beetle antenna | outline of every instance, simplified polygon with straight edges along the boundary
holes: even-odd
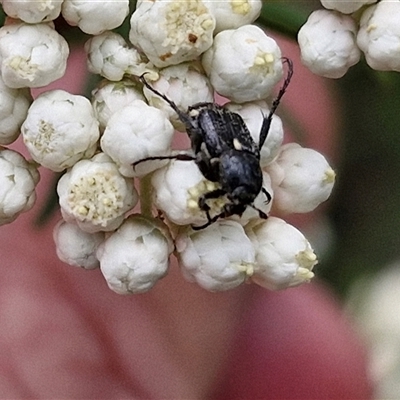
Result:
[[[288,69],[286,77],[282,86],[273,102],[268,115],[266,118],[264,118],[260,133],[259,146],[260,150],[264,144],[268,134],[272,120],[272,118],[279,104],[289,85],[293,75],[293,63],[291,59],[284,57],[282,59],[284,63],[288,64]]]
[[[186,114],[179,109],[176,104],[172,101],[166,96],[155,89],[149,84],[145,78],[145,75],[149,72],[144,72],[139,78],[143,85],[155,94],[162,98],[162,99],[168,103],[173,110],[177,113],[179,118],[183,123],[191,125],[190,124],[190,122]]]

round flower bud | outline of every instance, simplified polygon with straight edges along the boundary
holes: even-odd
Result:
[[[99,122],[100,130],[104,130],[111,116],[117,111],[118,111],[135,100],[145,100],[142,91],[137,83],[131,80],[126,79],[118,82],[113,82],[105,80],[102,81],[97,88],[92,91],[92,104],[96,118]]]
[[[208,79],[202,72],[202,70],[196,63],[184,63],[177,65],[167,67],[159,71],[159,80],[150,83],[152,87],[175,103],[180,110],[187,111],[188,107],[201,102],[214,102],[214,92]],[[180,131],[185,131],[185,125],[181,122],[176,113],[168,104],[166,101],[144,86],[144,94],[151,105],[164,111],[175,128]]]
[[[1,74],[5,84],[11,88],[36,87],[44,86],[60,78],[64,75],[66,67],[66,63],[69,53],[68,45],[65,39],[53,29],[51,25],[44,23],[31,25],[24,23],[16,23],[14,24],[6,25],[0,28],[0,64]]]
[[[366,9],[361,16],[359,31],[357,37],[357,43],[360,49],[364,52],[367,63],[373,69],[381,71],[400,71],[399,43],[400,39],[400,1],[382,0],[382,1]]]
[[[335,180],[335,173],[322,155],[313,149],[303,148],[295,143],[290,143],[282,146],[279,154],[275,161],[269,165],[266,169],[270,176],[272,181],[272,186],[274,193],[274,208],[284,213],[305,213],[313,210],[330,196]]]
[[[196,59],[212,45],[213,33],[215,26],[215,21],[202,0],[183,1],[179,0],[142,0],[138,5],[130,20],[131,27],[129,35],[129,39],[133,45],[139,47],[153,64],[160,68]]]
[[[21,128],[24,142],[34,160],[44,166],[54,171],[61,171],[75,164],[79,159],[91,157],[96,150],[99,133],[98,122],[95,118],[92,106],[89,100],[82,96],[74,95],[62,90],[54,90],[43,93],[35,99],[28,111],[28,115]]]
[[[26,88],[22,89],[12,89],[5,85],[0,76],[0,145],[6,145],[15,141],[19,135],[21,126],[25,119],[26,118],[29,106],[32,100],[30,94],[29,89]]]
[[[104,153],[111,157],[116,164],[123,175],[128,177],[141,176],[149,173],[160,167],[159,163],[145,162],[141,163],[133,168],[132,164],[147,157],[164,156],[169,154],[174,131],[173,127],[163,112],[156,108],[148,105],[143,100],[134,100],[123,108],[112,115],[101,139],[101,147]]]
[[[9,16],[15,19],[19,19],[27,23],[33,24],[38,23],[46,22],[54,20],[60,15],[62,0],[47,0],[43,1],[21,0],[16,1],[14,0],[3,0],[1,1],[4,12]]]
[[[152,176],[151,181],[153,188],[154,204],[158,209],[163,211],[169,220],[178,225],[185,225],[189,224],[198,225],[206,224],[207,220],[205,213],[199,209],[198,200],[201,195],[209,191],[216,189],[216,184],[205,179],[194,161],[187,161],[171,160],[166,166],[155,171]],[[208,202],[212,209],[210,213],[214,214],[220,211],[220,206],[216,198],[213,202]]]
[[[104,239],[104,232],[90,233],[82,231],[76,224],[68,223],[61,219],[54,228],[53,233],[53,237],[56,247],[57,256],[62,261],[72,266],[81,267],[85,269],[94,269],[99,267],[99,262],[96,257],[96,251],[98,247]]]
[[[75,222],[83,230],[90,233],[102,231],[111,231],[117,229],[123,221],[125,213],[134,207],[139,199],[132,181],[122,176],[118,171],[117,167],[108,156],[103,153],[98,153],[89,160],[82,160],[78,162],[60,178],[57,188],[62,215],[67,222]]]
[[[123,37],[116,33],[107,31],[99,35],[94,36],[86,42],[84,48],[88,58],[87,62],[88,70],[94,74],[98,74],[111,81],[119,81],[123,78],[125,74],[140,76],[147,71],[152,78],[157,79],[158,75],[151,64],[143,61],[138,51],[134,48],[130,48]]]
[[[225,30],[216,35],[212,46],[204,54],[202,58],[202,64],[215,90],[221,95],[226,97],[235,102],[240,103],[267,98],[271,93],[274,86],[282,77],[283,73],[281,52],[276,42],[261,29],[253,25],[246,25],[234,30]]]
[[[215,34],[228,29],[234,29],[244,25],[250,24],[256,20],[259,17],[262,5],[262,0],[232,0],[224,1],[204,0],[204,3],[216,20],[216,26],[213,34]]]
[[[222,291],[234,288],[246,281],[253,274],[255,266],[255,256],[254,249],[242,226],[237,221],[226,220],[217,222],[202,230],[194,231],[188,227],[182,230],[175,239],[177,255],[182,272],[186,279],[192,282],[197,282],[200,286],[209,291]]]
[[[77,26],[85,33],[93,35],[97,35],[107,30],[111,30],[120,26],[129,12],[129,0],[111,0],[93,1],[71,0],[63,0],[62,7],[62,14],[65,20],[72,26]]]
[[[359,61],[361,53],[356,44],[357,23],[349,16],[326,10],[317,10],[310,15],[307,21],[300,29],[298,35],[298,42],[300,47],[302,63],[310,69],[315,74],[329,78],[339,78],[343,76],[351,66],[355,64]]]
[[[239,104],[231,102],[225,105],[227,109],[240,115],[244,121],[252,137],[256,144],[259,144],[259,139],[263,122],[269,113],[269,108],[267,104],[264,100],[255,101]],[[263,167],[271,163],[278,153],[283,141],[284,134],[282,120],[274,113],[266,140],[260,151],[260,165]]]
[[[124,222],[117,231],[111,234],[98,249],[97,256],[100,262],[100,267],[110,289],[119,294],[128,294],[145,292],[152,288],[158,280],[165,276],[167,272],[169,263],[169,257],[173,251],[174,247],[172,239],[166,226],[159,220],[152,218],[148,218],[142,215],[131,215]]]
[[[298,285],[305,282],[309,282],[314,275],[312,272],[313,267],[317,264],[317,259],[310,245],[301,232],[281,219],[274,217],[270,217],[266,220],[253,220],[245,227],[245,231],[254,247],[255,251],[256,263],[252,277],[252,281],[267,289],[274,290],[282,289]]]
[[[33,207],[36,197],[35,188],[40,178],[36,165],[27,162],[22,155],[15,151],[0,147],[0,226],[14,221],[20,213],[27,211]]]
[[[321,3],[325,8],[338,11],[344,14],[350,14],[356,11],[365,5],[375,3],[378,1],[376,0],[358,0],[354,1],[332,0],[321,0]]]

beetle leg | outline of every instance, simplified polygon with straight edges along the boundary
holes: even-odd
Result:
[[[167,156],[153,156],[145,158],[136,162],[132,164],[133,168],[134,168],[139,164],[146,161],[155,160],[161,160],[174,159],[184,161],[192,161],[197,159],[193,156],[189,154],[185,154],[181,153],[183,154],[179,154]]]
[[[271,202],[272,198],[271,194],[263,187],[261,188],[263,189],[261,189],[263,193],[266,197],[267,199],[265,203],[265,204],[269,204]]]

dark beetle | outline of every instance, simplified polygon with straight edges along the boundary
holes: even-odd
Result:
[[[293,65],[290,59],[284,58],[283,61],[288,64],[288,72],[284,83],[272,105],[269,114],[263,119],[258,146],[253,140],[248,129],[240,115],[230,111],[219,105],[212,103],[199,103],[189,107],[186,113],[182,111],[168,98],[151,87],[142,75],[140,79],[145,86],[154,93],[162,98],[171,106],[185,126],[190,139],[194,156],[187,154],[179,154],[172,156],[149,157],[132,164],[134,166],[144,161],[165,159],[194,160],[205,178],[211,181],[219,183],[220,188],[204,194],[199,198],[199,208],[206,213],[208,222],[204,225],[193,227],[193,229],[203,229],[219,219],[235,215],[241,216],[249,205],[257,210],[261,218],[267,218],[266,214],[254,206],[253,202],[261,190],[266,195],[267,201],[271,201],[271,196],[262,186],[263,178],[260,163],[260,149],[263,145],[267,137],[273,116],[289,84],[293,74]],[[207,199],[214,199],[226,195],[227,201],[220,213],[212,217],[209,212],[210,208],[207,203]]]

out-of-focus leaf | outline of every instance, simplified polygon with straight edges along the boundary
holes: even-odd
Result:
[[[295,40],[297,36],[297,33],[300,28],[306,21],[310,12],[310,7],[309,2],[304,2],[272,1],[265,1],[263,4],[260,16],[257,22],[257,24],[285,35]]]

